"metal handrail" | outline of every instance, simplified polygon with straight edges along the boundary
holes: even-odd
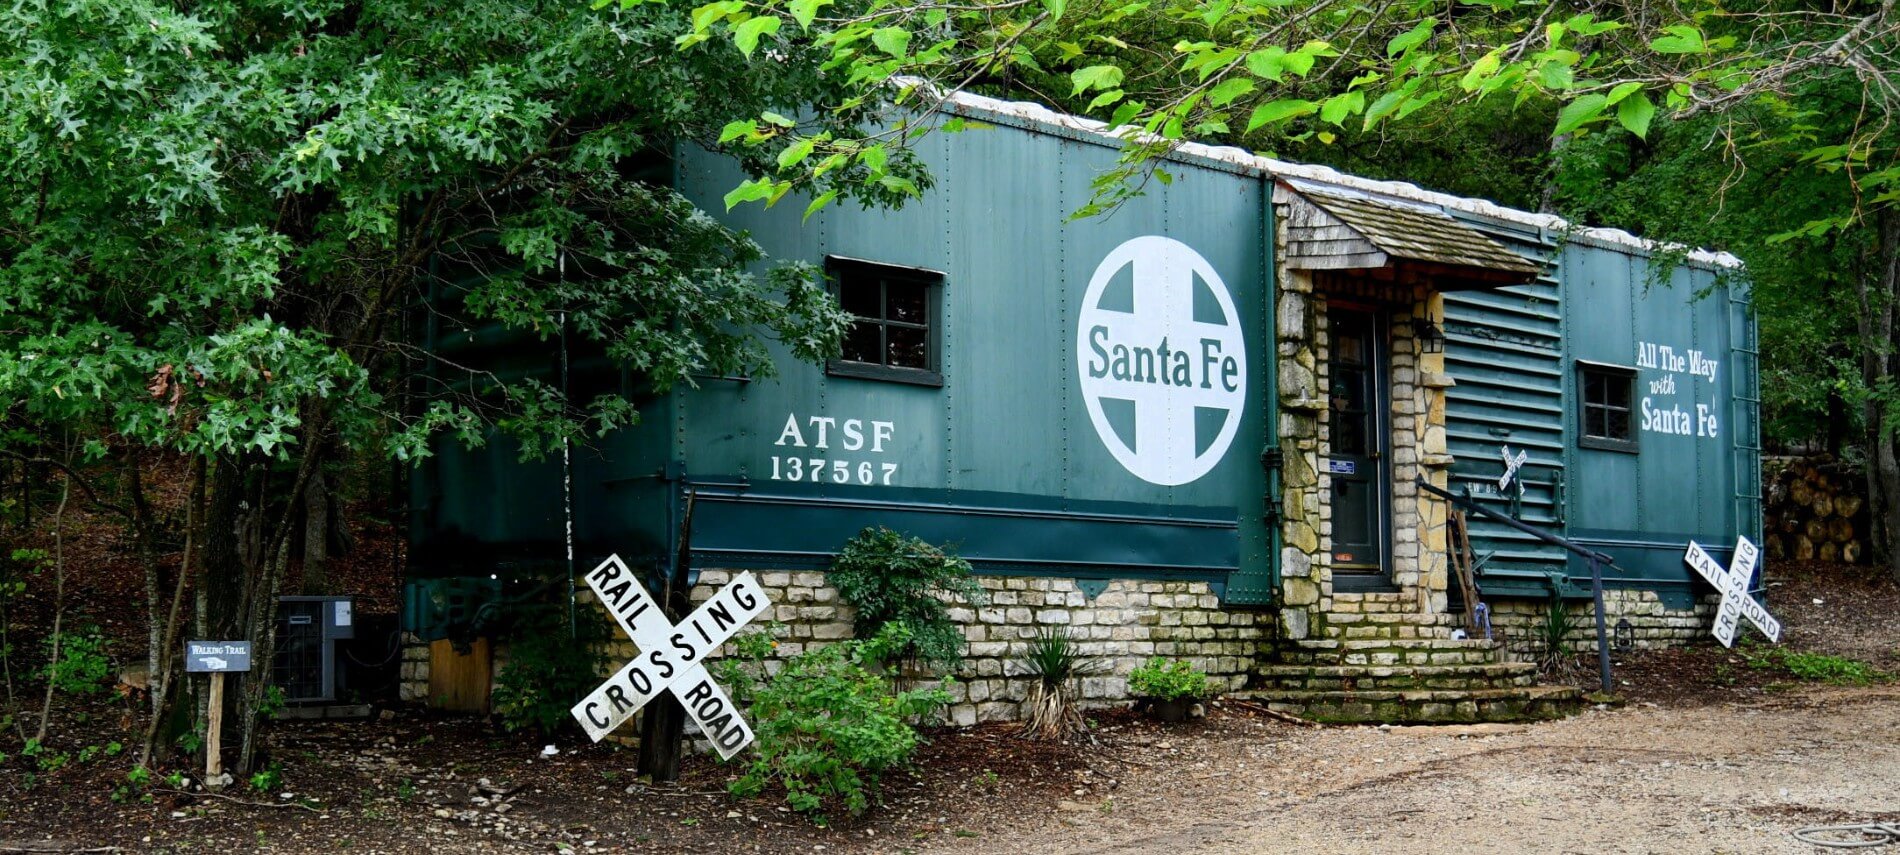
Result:
[[[1503,513],[1481,506],[1474,501],[1435,486],[1423,478],[1418,478],[1416,484],[1428,492],[1445,499],[1466,512],[1474,513],[1576,554],[1588,562],[1591,572],[1601,692],[1610,693],[1613,688],[1603,596],[1603,566],[1615,566],[1614,558],[1563,537],[1546,532]]]

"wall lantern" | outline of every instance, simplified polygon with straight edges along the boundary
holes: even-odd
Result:
[[[1619,618],[1614,630],[1614,648],[1620,653],[1627,653],[1631,651],[1634,643],[1633,625],[1625,618]]]
[[[1443,353],[1446,338],[1441,329],[1430,320],[1425,320],[1417,332],[1417,337],[1420,343],[1422,353],[1431,354]]]

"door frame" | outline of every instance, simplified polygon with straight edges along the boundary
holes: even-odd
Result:
[[[1357,315],[1364,319],[1367,330],[1366,364],[1370,374],[1371,389],[1368,398],[1368,417],[1372,427],[1370,439],[1374,472],[1371,479],[1376,503],[1374,546],[1378,551],[1377,568],[1332,566],[1336,590],[1395,590],[1393,552],[1394,491],[1391,456],[1392,442],[1390,310],[1379,306],[1344,300],[1328,300],[1326,306],[1328,317],[1328,377],[1331,378],[1337,325],[1334,319],[1343,313]],[[1327,456],[1332,457],[1331,437],[1329,432]],[[1333,519],[1336,532],[1339,518],[1336,507]],[[1349,583],[1339,586],[1342,577]]]

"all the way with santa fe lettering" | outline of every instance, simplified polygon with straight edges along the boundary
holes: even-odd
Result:
[[[741,573],[677,625],[673,624],[626,564],[617,556],[610,556],[586,576],[586,582],[638,649],[636,657],[570,710],[572,714],[595,742],[618,727],[661,692],[671,690],[722,758],[728,758],[751,742],[754,736],[727,694],[709,675],[702,661],[747,623],[771,605],[752,573]]]

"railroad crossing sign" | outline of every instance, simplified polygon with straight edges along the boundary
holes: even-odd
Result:
[[[709,675],[702,661],[737,631],[771,605],[752,573],[742,573],[675,626],[625,563],[616,555],[610,556],[585,577],[589,586],[637,647],[640,654],[570,710],[593,741],[599,741],[663,691],[671,691],[722,758],[728,758],[753,741],[754,736],[725,691]]]
[[[1508,445],[1504,445],[1500,447],[1505,470],[1498,481],[1498,489],[1501,493],[1508,488],[1515,479],[1518,471],[1528,460],[1528,451],[1520,451],[1514,457]]]
[[[1744,537],[1738,539],[1730,565],[1725,571],[1699,544],[1691,540],[1685,559],[1692,568],[1719,591],[1722,597],[1712,630],[1715,637],[1726,647],[1732,647],[1740,617],[1746,617],[1772,642],[1778,642],[1781,629],[1780,624],[1749,593],[1749,587],[1759,555],[1759,549]]]

